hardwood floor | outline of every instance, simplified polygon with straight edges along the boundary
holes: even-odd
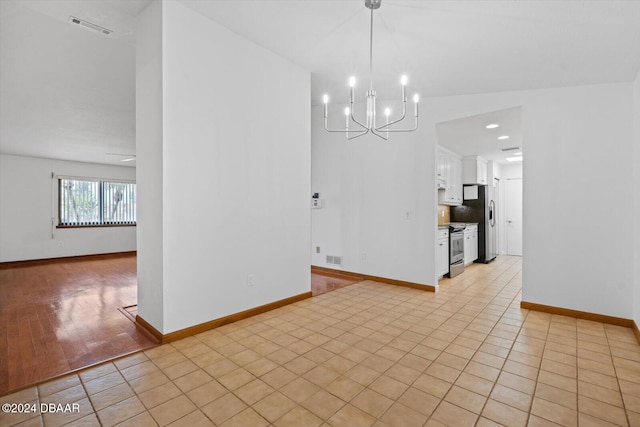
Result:
[[[133,352],[149,348],[158,344],[136,327],[119,309],[136,303],[136,256],[132,254],[75,258],[64,260],[28,262],[16,264],[6,264],[0,267],[0,395],[69,372]]]
[[[359,278],[339,277],[336,275],[328,275],[316,273],[311,273],[311,287],[312,295],[315,296],[363,281]]]

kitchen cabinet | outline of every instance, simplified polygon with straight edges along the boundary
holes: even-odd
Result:
[[[488,161],[480,156],[465,156],[462,160],[462,184],[470,184],[487,185],[488,181]]]
[[[464,235],[464,264],[467,265],[473,263],[478,257],[478,225],[469,225],[465,228]]]
[[[436,179],[438,186],[438,203],[444,205],[456,206],[462,204],[462,158],[455,153],[438,146],[437,155]]]
[[[449,273],[449,229],[441,229],[439,228],[437,233],[436,246],[436,264],[437,274],[439,278]]]
[[[437,176],[436,177],[438,182],[443,182],[446,186],[448,174],[448,159],[447,152],[440,147],[438,147],[437,154],[437,161],[436,172]]]

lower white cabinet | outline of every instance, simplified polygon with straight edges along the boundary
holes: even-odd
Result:
[[[478,257],[478,225],[470,225],[465,228],[464,235],[464,264],[467,265],[473,263]]]
[[[449,229],[438,229],[436,244],[436,266],[438,277],[441,277],[449,273]]]

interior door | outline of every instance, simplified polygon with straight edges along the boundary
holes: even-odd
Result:
[[[506,206],[506,229],[507,251],[507,255],[511,255],[522,256],[522,179],[507,179]]]

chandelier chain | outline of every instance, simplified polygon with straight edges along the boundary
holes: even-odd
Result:
[[[373,13],[374,9],[372,7],[370,10],[370,62],[370,68],[369,72],[370,82],[370,90],[373,90],[373,66],[372,62],[373,50]]]

